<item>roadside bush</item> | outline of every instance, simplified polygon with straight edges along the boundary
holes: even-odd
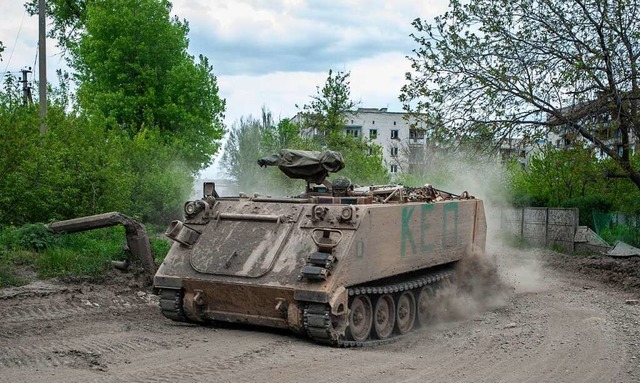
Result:
[[[172,245],[172,242],[164,238],[160,238],[156,237],[150,239],[150,243],[152,251],[156,265],[160,265],[164,260],[170,249]]]
[[[581,197],[570,199],[563,203],[562,207],[575,208],[579,208],[579,224],[585,226],[595,229],[593,215],[594,211],[610,211],[613,207],[613,203],[608,199],[602,196],[592,195],[591,196]]]
[[[0,261],[0,288],[15,286],[21,286],[27,284],[28,282],[26,279],[18,277],[15,273],[14,268],[10,265]]]
[[[630,225],[615,225],[613,226],[607,227],[601,230],[599,235],[606,241],[613,246],[616,240],[619,240],[636,247],[640,247],[640,228]]]
[[[132,181],[133,186],[130,197],[133,206],[131,214],[142,221],[165,226],[172,220],[182,217],[182,206],[191,193],[194,178],[193,174],[188,168],[175,154],[171,149],[164,146],[162,139],[156,131],[146,130],[139,133],[130,143],[130,154],[128,158],[134,179]]]
[[[5,228],[0,230],[0,287],[17,286],[28,283],[28,280],[20,276],[19,268],[27,268],[42,278],[60,278],[71,281],[86,281],[95,282],[102,281],[107,274],[112,268],[111,261],[122,261],[128,256],[125,252],[123,246],[126,242],[124,227],[112,227],[80,233],[56,235],[48,231],[43,224],[30,224],[15,228]],[[171,243],[157,234],[154,228],[148,230],[153,255],[157,264],[161,263],[170,249]]]
[[[0,231],[0,245],[6,250],[30,250],[39,252],[54,245],[56,241],[56,237],[42,224],[29,224],[13,229],[8,228]]]

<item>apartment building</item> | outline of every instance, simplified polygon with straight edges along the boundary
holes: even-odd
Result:
[[[417,122],[414,117],[408,117],[405,112],[389,112],[387,108],[359,108],[356,110],[345,114],[346,123],[345,134],[371,141],[382,147],[385,166],[392,175],[404,171],[408,171],[412,160],[411,152],[424,150],[426,144],[425,134],[427,126],[422,122]],[[296,122],[300,116],[296,116],[292,121]],[[306,134],[314,134],[318,132],[306,132]]]
[[[359,108],[353,112],[346,113],[345,134],[371,141],[382,147],[384,163],[391,175],[402,172],[413,173],[420,167],[428,165],[434,155],[433,151],[437,147],[441,155],[443,149],[434,143],[427,140],[426,135],[428,127],[424,121],[418,121],[413,117],[404,112],[391,112],[386,108]],[[524,168],[528,167],[529,161],[531,156],[549,143],[554,143],[557,136],[551,135],[545,138],[538,139],[534,142],[526,141],[521,138],[509,138],[500,142],[496,159],[504,163],[515,159]],[[316,132],[303,130],[303,134],[308,135],[318,134]],[[293,122],[301,122],[299,115],[292,119]]]
[[[610,113],[606,112],[593,113],[580,120],[580,123],[599,139],[607,146],[615,151],[622,156],[623,146],[620,129],[615,126],[612,122],[616,116],[612,117]],[[567,125],[560,125],[551,130],[548,137],[550,145],[558,149],[566,148],[586,141],[575,129]],[[640,139],[631,130],[629,133],[629,148],[631,153],[635,153],[639,145]],[[596,152],[596,156],[603,158],[606,156],[601,149]],[[553,122],[553,118],[548,116],[548,121]],[[565,108],[569,113],[573,108]]]

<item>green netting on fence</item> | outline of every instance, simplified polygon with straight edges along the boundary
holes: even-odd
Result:
[[[621,213],[614,212],[606,213],[595,211],[592,212],[594,228],[597,234],[610,244],[614,244],[617,239],[634,246],[640,247],[640,216],[632,216]]]

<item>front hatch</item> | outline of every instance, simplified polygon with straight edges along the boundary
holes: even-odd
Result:
[[[215,221],[209,223],[192,250],[190,261],[193,268],[201,273],[256,278],[264,275],[270,271],[299,216],[301,209],[293,205],[281,204],[270,204],[269,209],[261,209],[254,206],[250,213],[219,213]]]

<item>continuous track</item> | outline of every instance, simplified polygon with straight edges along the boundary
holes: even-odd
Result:
[[[162,314],[166,317],[172,320],[182,322],[188,322],[183,309],[183,305],[184,291],[179,289],[162,289],[160,292],[160,306]]]
[[[396,341],[405,335],[392,323],[393,331],[386,336],[382,337],[376,335],[372,325],[369,336],[365,339],[349,339],[344,335],[345,331],[339,327],[338,318],[334,318],[331,314],[331,307],[327,304],[310,302],[305,305],[304,312],[304,332],[317,343],[340,347],[356,347],[373,346],[390,343]],[[370,302],[375,302],[383,296],[393,297],[393,301],[397,302],[400,295],[404,292],[412,292],[414,297],[418,296],[421,289],[427,286],[434,288],[440,283],[451,276],[451,270],[447,270],[412,278],[402,282],[396,283],[352,287],[347,290],[352,304],[354,297],[366,296]],[[160,307],[163,315],[172,320],[182,322],[189,322],[184,312],[183,305],[184,291],[176,289],[161,289],[160,294]],[[409,324],[409,331],[418,326],[420,322],[416,319]],[[418,310],[418,304],[414,301],[414,313]],[[392,310],[395,317],[395,305]]]
[[[335,322],[328,304],[314,303],[307,303],[304,312],[304,324],[306,333],[316,342],[340,347],[356,347],[373,346],[390,343],[396,341],[404,336],[395,327],[391,334],[383,339],[376,339],[372,325],[368,338],[363,340],[346,339],[344,335],[336,329],[339,325]],[[347,289],[350,297],[350,306],[354,296],[367,296],[372,303],[382,296],[390,294],[396,302],[400,294],[406,291],[413,292],[415,297],[424,286],[436,287],[442,281],[451,277],[452,271],[448,270],[423,276],[398,283],[369,286],[359,286]],[[417,319],[414,324],[418,325]]]

